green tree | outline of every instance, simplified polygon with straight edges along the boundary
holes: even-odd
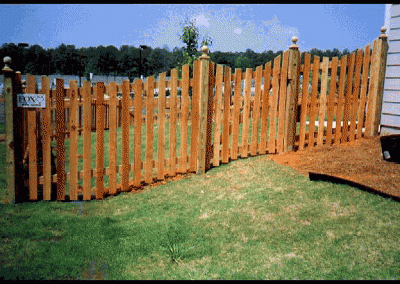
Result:
[[[63,43],[60,45],[52,51],[52,59],[54,66],[54,70],[56,74],[60,74],[62,75],[66,74],[66,66],[68,61],[67,54],[67,46]]]
[[[166,71],[169,69],[169,63],[168,63],[170,55],[168,51],[166,49],[156,48],[151,52],[149,59],[149,70],[151,74],[156,75],[159,73]]]
[[[247,68],[251,68],[251,61],[246,53],[241,53],[237,58],[235,64],[235,68],[241,68],[243,72]]]
[[[46,58],[46,53],[44,49],[41,46],[37,45],[33,45],[28,48],[27,53],[26,60],[27,64],[25,66],[25,73],[36,74],[34,75],[44,74],[46,69],[47,69]]]
[[[232,68],[235,64],[234,63],[236,62],[232,62],[231,57],[230,59],[229,53],[218,51],[216,51],[209,55],[211,60],[212,61],[218,64],[222,64],[228,66]]]
[[[138,74],[139,70],[139,49],[133,46],[126,45],[122,45],[119,50],[117,59],[119,72],[121,75],[128,76],[130,80],[134,80],[132,79]]]
[[[199,48],[199,42],[200,34],[199,29],[196,25],[194,20],[186,20],[182,28],[182,33],[180,36],[181,41],[185,44],[182,54],[182,61],[178,63],[178,69],[181,71],[182,66],[188,63],[192,68],[193,64],[193,61],[197,59],[200,55]],[[209,47],[212,45],[212,39],[208,36],[204,36],[201,42],[201,46],[205,45]]]
[[[349,55],[350,53],[349,49],[345,48],[342,52],[342,55]]]

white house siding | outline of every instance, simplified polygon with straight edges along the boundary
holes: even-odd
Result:
[[[400,134],[400,4],[386,4],[385,17],[385,27],[387,28],[388,42],[389,47],[388,50],[387,62],[384,87],[382,106],[381,123],[381,134]]]

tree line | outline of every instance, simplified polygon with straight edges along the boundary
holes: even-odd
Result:
[[[19,71],[23,74],[46,75],[56,74],[65,75],[79,75],[89,78],[89,72],[98,75],[126,76],[132,79],[139,76],[139,71],[144,76],[156,75],[162,72],[167,72],[173,68],[180,67],[187,62],[188,46],[184,47],[176,47],[171,51],[168,46],[153,48],[149,47],[145,48],[136,47],[131,45],[122,45],[119,49],[112,45],[107,46],[87,47],[76,48],[76,45],[68,45],[62,44],[55,48],[44,48],[37,44],[26,47],[20,46],[14,43],[4,43],[0,49],[0,54],[1,58],[8,56],[12,57],[12,62],[11,66],[15,71]],[[246,68],[254,68],[273,60],[276,56],[281,55],[283,51],[274,52],[271,50],[260,53],[255,52],[248,48],[245,52],[226,52],[216,51],[208,53],[212,62],[228,66],[232,68],[241,68],[243,71]],[[336,48],[323,51],[313,47],[309,52],[312,56],[316,55],[320,57],[326,56],[331,59],[336,56],[339,57],[346,54],[350,54],[349,50],[345,48],[342,52]],[[197,51],[197,56],[201,53]]]

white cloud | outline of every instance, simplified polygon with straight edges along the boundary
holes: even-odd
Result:
[[[172,49],[175,47],[182,47],[183,45],[179,38],[182,28],[182,24],[188,17],[195,20],[200,32],[200,40],[207,35],[213,39],[213,45],[210,47],[211,51],[233,52],[251,49],[256,52],[286,50],[291,44],[291,40],[292,36],[299,36],[299,32],[296,27],[284,26],[278,19],[276,15],[260,20],[244,20],[239,11],[234,7],[215,9],[205,9],[201,7],[197,7],[188,6],[192,10],[185,11],[173,9],[167,10],[165,19],[160,19],[154,27],[146,30],[140,31],[140,39],[132,43],[135,44],[145,44],[154,47],[161,47],[166,44]]]
[[[240,28],[235,28],[233,32],[237,34],[241,34],[242,33],[242,29]]]
[[[280,22],[277,18],[276,14],[275,16],[274,14],[274,18],[273,20],[263,21],[261,22],[266,26],[271,26],[269,25],[279,24]]]
[[[196,24],[199,26],[204,26],[208,28],[210,27],[209,19],[204,16],[204,14],[200,14],[202,15],[197,16],[195,19]]]

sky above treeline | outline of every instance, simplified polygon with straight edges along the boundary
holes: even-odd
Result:
[[[300,4],[206,4],[73,4],[69,5],[59,4],[0,4],[0,44],[25,42],[31,45],[37,44],[45,48],[54,48],[63,43],[67,45],[71,44],[80,47],[113,45],[118,48],[123,45],[147,45],[153,48],[166,46],[170,49],[184,46],[179,37],[182,30],[182,24],[187,20],[194,20],[199,28],[201,36],[209,36],[214,40],[210,51],[241,52],[250,49],[256,52],[286,50],[291,44],[291,39],[294,35],[299,39],[297,43],[301,51],[308,51],[313,48],[324,50],[336,48],[340,50],[347,48],[351,51],[365,46],[379,36],[381,28],[384,24],[385,4],[348,4],[344,5]]]

